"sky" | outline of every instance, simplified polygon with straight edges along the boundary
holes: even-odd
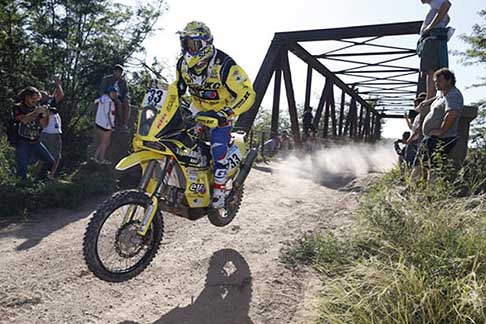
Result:
[[[422,4],[420,0],[304,0],[296,1],[282,0],[278,1],[252,0],[241,1],[219,0],[168,0],[168,10],[160,19],[156,25],[163,30],[156,31],[152,37],[145,42],[148,63],[155,56],[173,67],[180,52],[179,41],[176,32],[184,27],[187,22],[197,20],[205,22],[210,28],[214,36],[214,44],[234,58],[239,65],[244,68],[252,80],[254,80],[275,32],[342,27],[423,20],[429,7]],[[469,34],[474,23],[480,22],[478,12],[486,7],[484,0],[450,0],[452,4],[450,12],[451,20],[450,26],[456,28],[456,33],[449,43],[449,50],[464,50],[467,46],[458,36],[462,34]],[[483,88],[468,89],[469,86],[477,82],[479,77],[484,76],[486,68],[475,66],[462,66],[457,56],[450,56],[450,67],[456,74],[458,87],[463,93],[466,105],[485,97]],[[297,103],[303,103],[306,77],[306,66],[291,57],[292,75]],[[384,129],[384,137],[398,138],[407,127],[404,120],[387,120]],[[311,105],[316,106],[324,80],[316,76],[313,84]],[[273,86],[271,82],[262,105],[266,109],[270,110]],[[410,36],[396,41],[400,45],[414,48],[416,38]],[[322,43],[316,44],[304,44],[307,49],[316,54],[327,46]],[[418,67],[418,58],[412,58],[406,62]],[[174,68],[166,73],[170,80],[174,79]],[[323,62],[332,70],[337,70],[339,66]],[[120,0],[126,4],[134,4],[138,0]],[[287,107],[283,94],[281,108]]]

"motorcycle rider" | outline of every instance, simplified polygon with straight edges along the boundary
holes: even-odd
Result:
[[[231,138],[232,124],[234,118],[244,112],[250,109],[254,102],[255,94],[252,84],[244,70],[236,64],[232,58],[220,50],[215,48],[213,44],[213,37],[209,28],[203,22],[193,21],[188,23],[183,30],[178,32],[181,41],[182,55],[177,63],[176,81],[179,97],[185,94],[188,87],[192,99],[191,110],[199,116],[214,118],[219,126],[211,129],[210,136],[211,150],[214,166],[214,178],[212,207],[222,209],[225,205],[225,186],[227,178],[227,170],[226,155]]]

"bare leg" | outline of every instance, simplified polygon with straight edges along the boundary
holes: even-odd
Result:
[[[97,160],[99,160],[101,149],[103,142],[103,130],[102,132],[99,128],[98,130],[97,128],[96,133],[97,131],[98,145],[95,152],[94,157]]]
[[[54,162],[53,166],[51,170],[51,177],[56,177],[57,175],[56,173],[59,166],[62,153],[62,139],[59,135],[59,153]]]
[[[101,131],[103,132],[102,137],[102,142],[100,146],[100,160],[105,160],[105,158],[106,152],[109,146],[110,142],[111,135],[111,131]]]

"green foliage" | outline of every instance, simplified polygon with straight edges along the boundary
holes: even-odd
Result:
[[[486,26],[483,22],[483,24],[476,23],[473,26],[472,34],[468,35],[462,35],[461,39],[470,45],[470,48],[466,49],[466,51],[461,53],[464,58],[464,63],[469,64],[475,64],[479,63],[482,64],[486,63]],[[480,10],[479,15],[482,19],[486,21],[486,10]],[[485,78],[481,79],[486,82]],[[481,84],[486,86],[486,83]]]
[[[154,56],[151,66],[146,65],[144,62],[140,62],[136,65],[144,68],[133,72],[129,80],[130,93],[131,99],[132,104],[138,106],[140,105],[146,92],[149,85],[154,78],[163,80],[163,81],[167,82],[166,78],[164,77],[164,73],[168,68],[166,64],[160,61]]]
[[[270,110],[265,109],[262,107],[259,112],[253,125],[252,130],[259,132],[264,132],[269,135],[271,128],[271,124],[272,114]],[[290,117],[288,113],[281,111],[279,118],[279,132],[286,131],[290,133],[291,128]]]
[[[0,201],[0,214],[3,220],[7,218],[16,218],[20,215],[47,208],[61,207],[66,208],[71,208],[76,207],[87,199],[95,196],[111,194],[116,188],[116,182],[113,176],[113,172],[107,167],[84,165],[70,176],[61,180],[49,181],[35,181],[31,179],[25,181],[21,181],[13,177],[6,179],[0,179],[0,195],[2,198]]]
[[[283,250],[282,261],[293,266],[301,263],[313,265],[322,276],[323,284],[319,323],[484,323],[486,318],[486,196],[474,195],[457,198],[457,188],[447,180],[438,178],[433,185],[420,187],[414,191],[403,192],[403,179],[397,170],[393,170],[367,189],[361,199],[358,214],[359,224],[342,236],[330,234],[307,236]],[[484,149],[472,151],[466,163],[468,168],[475,166],[475,175],[470,171],[461,178],[473,183],[483,174],[483,186],[486,167]]]
[[[455,53],[463,57],[463,63],[466,65],[481,65],[486,63],[486,23],[486,9],[480,11],[479,15],[483,20],[482,24],[478,23],[473,25],[473,29],[471,35],[462,35],[461,39],[469,45],[470,47],[463,52],[457,52]],[[472,141],[479,145],[484,145],[486,142],[486,100],[482,99],[480,102],[473,104],[479,107],[479,115],[473,123],[472,126]],[[481,77],[479,83],[472,85],[472,87],[482,87],[486,86],[486,77]]]
[[[135,55],[144,51],[142,44],[152,31],[157,20],[166,9],[164,0],[140,3],[134,8],[110,1],[97,0],[19,1],[7,0],[2,2],[2,10],[0,14],[0,78],[2,82],[0,89],[0,129],[4,130],[7,122],[8,112],[11,108],[17,92],[26,86],[31,85],[50,91],[54,88],[52,82],[55,76],[60,76],[65,94],[65,99],[59,110],[63,121],[64,141],[65,147],[70,148],[86,144],[76,142],[92,127],[94,115],[93,102],[98,96],[98,87],[103,76],[112,72],[112,68],[116,63],[129,64],[133,61]],[[141,64],[135,64],[139,69]]]
[[[134,73],[126,75],[136,104],[140,102],[144,88],[151,77],[144,63],[138,57],[144,54],[143,41],[153,32],[155,21],[166,11],[165,0],[142,1],[132,8],[112,1],[92,0],[42,0],[38,1],[6,0],[1,2],[0,21],[0,122],[0,212],[2,217],[15,216],[48,207],[71,207],[94,195],[110,193],[115,187],[115,178],[112,172],[104,168],[95,168],[81,164],[86,158],[86,149],[92,140],[95,113],[93,102],[99,95],[98,88],[103,76],[112,73],[113,66],[118,63],[123,64]],[[3,134],[9,121],[8,117],[18,91],[29,85],[52,92],[54,88],[52,81],[56,76],[61,77],[65,98],[59,109],[63,124],[63,156],[60,181],[38,182],[33,181],[21,182],[15,178],[15,150],[7,144]],[[155,61],[152,69],[155,74],[160,73],[164,65]]]
[[[469,149],[468,156],[461,171],[459,172],[459,176],[457,181],[459,186],[467,189],[467,194],[475,194],[486,193],[486,146],[475,148]]]
[[[473,104],[478,107],[478,115],[476,119],[472,121],[471,128],[471,139],[473,143],[477,146],[486,146],[486,100],[483,100],[477,103]]]
[[[0,185],[4,181],[8,181],[14,179],[14,174],[13,170],[15,170],[15,152],[14,148],[10,146],[5,137],[0,136]]]
[[[357,248],[359,242],[352,240],[343,240],[336,236],[331,231],[324,234],[305,235],[304,237],[293,242],[282,249],[280,257],[280,261],[292,268],[297,268],[300,264],[316,266],[320,272],[330,276],[334,276],[340,273],[355,260],[360,252]]]

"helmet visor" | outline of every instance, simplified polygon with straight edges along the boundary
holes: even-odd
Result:
[[[184,53],[188,53],[192,55],[195,55],[199,53],[207,44],[205,40],[192,37],[186,37],[181,37],[181,46]]]

